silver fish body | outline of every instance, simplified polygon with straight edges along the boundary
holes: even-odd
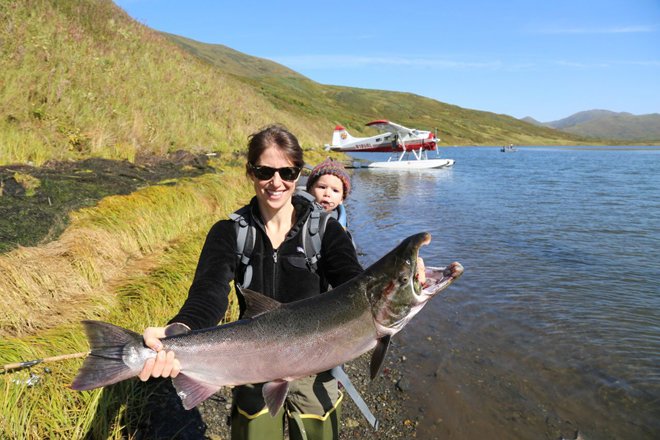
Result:
[[[247,319],[211,328],[168,337],[161,340],[165,349],[174,351],[181,364],[181,372],[173,381],[186,409],[190,409],[225,386],[267,382],[264,388],[264,397],[272,415],[277,413],[285,398],[291,381],[341,365],[377,347],[372,358],[371,374],[373,378],[382,364],[391,336],[400,331],[431,297],[445,288],[461,275],[463,268],[457,262],[437,272],[427,271],[432,285],[424,289],[415,275],[417,271],[417,256],[420,246],[430,241],[430,234],[422,233],[407,238],[394,249],[354,279],[322,295],[283,305],[248,289],[242,292],[248,306]],[[146,360],[157,355],[154,351],[145,346],[141,335],[106,323],[85,320],[84,325],[92,350],[70,387],[75,390],[87,390],[111,384],[137,375],[142,369]]]

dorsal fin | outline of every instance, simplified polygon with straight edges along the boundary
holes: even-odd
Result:
[[[389,345],[391,337],[390,335],[386,335],[379,340],[377,345],[372,354],[371,362],[370,367],[370,375],[372,380],[376,377],[381,367],[387,352]]]
[[[281,307],[281,303],[273,299],[256,292],[249,289],[242,289],[237,286],[237,290],[242,294],[245,301],[246,307],[245,313],[243,314],[242,319],[252,319],[260,315],[277,309]]]

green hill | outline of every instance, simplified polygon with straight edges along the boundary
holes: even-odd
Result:
[[[407,126],[434,131],[437,127],[439,136],[446,145],[500,145],[509,143],[535,145],[590,143],[595,141],[520,121],[510,116],[466,109],[409,93],[325,85],[317,83],[279,64],[241,53],[223,46],[199,42],[179,36],[162,33],[183,48],[213,64],[223,71],[234,74],[236,78],[254,87],[279,109],[298,116],[319,116],[328,121],[324,142],[329,143],[333,127],[339,124],[358,134],[376,134],[374,130],[363,126],[373,119],[388,119]]]
[[[132,160],[137,154],[148,153],[162,154],[182,148],[194,151],[231,151],[244,147],[248,134],[271,122],[285,123],[306,145],[319,143],[326,124],[319,118],[288,114],[278,109],[253,88],[176,46],[153,30],[136,22],[110,0],[41,0],[19,1],[0,0],[0,165],[18,162],[40,164],[49,159],[77,159],[92,156]]]
[[[132,19],[110,0],[42,0],[20,1],[0,0],[0,161],[0,165],[19,162],[39,164],[51,159],[78,159],[92,156],[133,160],[137,154],[164,154],[179,149],[201,152],[231,152],[244,148],[247,135],[270,123],[284,123],[308,147],[319,148],[329,141],[335,125],[342,124],[357,134],[376,132],[363,126],[372,119],[389,119],[414,128],[433,130],[449,145],[551,144],[593,143],[594,140],[525,123],[508,116],[469,110],[412,94],[322,85],[276,63],[249,56],[220,45],[210,45],[171,35],[164,36]]]

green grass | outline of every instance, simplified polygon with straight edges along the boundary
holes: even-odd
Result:
[[[247,135],[272,122],[281,122],[304,139],[315,137],[307,122],[276,110],[274,106],[248,86],[179,48],[151,29],[134,21],[109,0],[0,0],[0,69],[3,73],[0,83],[0,164],[31,163],[38,165],[49,159],[83,158],[92,156],[131,160],[139,153],[163,154],[179,149],[204,152],[241,150],[245,147]]]
[[[249,199],[252,191],[240,167],[224,169],[223,175],[208,175],[184,181],[173,187],[151,187],[128,196],[106,198],[97,207],[81,210],[67,231],[77,236],[83,230],[103,231],[103,243],[92,243],[92,249],[113,243],[126,251],[135,264],[116,268],[119,272],[114,280],[108,280],[99,270],[98,254],[70,246],[65,236],[56,243],[63,250],[58,254],[74,271],[61,278],[46,278],[51,281],[41,295],[65,306],[65,316],[54,325],[42,325],[38,320],[48,318],[35,310],[24,316],[31,324],[11,322],[9,313],[2,322],[2,330],[12,332],[19,326],[33,328],[31,335],[20,337],[6,337],[0,340],[0,364],[86,351],[88,346],[81,327],[76,321],[81,317],[99,319],[138,331],[150,326],[164,324],[174,315],[185,299],[207,231],[214,222],[225,217]],[[53,372],[45,375],[43,365],[33,367],[32,371],[43,376],[37,386],[29,387],[20,383],[29,377],[30,371],[12,371],[1,376],[0,419],[0,437],[23,439],[60,438],[64,439],[93,438],[124,438],[126,425],[135,426],[141,417],[140,408],[153,388],[144,386],[134,379],[104,389],[87,392],[75,392],[67,388],[82,362],[77,359],[47,365]],[[67,301],[60,297],[70,289],[74,275],[91,280],[96,294],[81,301]],[[234,294],[225,320],[230,321],[237,318],[238,309]],[[38,304],[37,292],[22,293],[24,302]],[[16,311],[18,306],[4,305],[3,311]],[[45,267],[43,271],[52,274],[54,268]],[[11,259],[14,252],[0,258]],[[112,259],[113,255],[104,255],[103,260]],[[36,253],[47,247],[31,249]],[[49,262],[42,254],[41,263]]]
[[[71,214],[71,223],[58,240],[39,247],[21,248],[0,256],[0,335],[19,336],[50,328],[64,322],[89,316],[113,307],[113,294],[106,289],[108,285],[136,265],[142,264],[144,258],[159,252],[173,240],[208,230],[213,223],[236,209],[251,196],[250,186],[241,168],[224,168],[220,174],[210,174],[180,181],[177,186],[151,186],[127,196],[107,196],[97,206],[80,210]]]

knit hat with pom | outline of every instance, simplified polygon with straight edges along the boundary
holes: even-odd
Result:
[[[323,175],[329,174],[337,177],[343,182],[343,199],[347,199],[350,192],[350,180],[343,165],[329,158],[322,162],[315,167],[313,169],[307,180],[306,188],[308,192],[310,192],[315,182]]]

